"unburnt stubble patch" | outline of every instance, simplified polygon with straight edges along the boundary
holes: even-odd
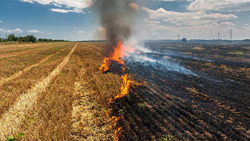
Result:
[[[72,53],[73,53],[76,47],[76,45],[71,51],[68,56],[64,59],[62,63],[57,66],[50,74],[49,76],[38,83],[31,89],[26,92],[28,93],[23,94],[18,98],[17,103],[16,103],[10,108],[8,112],[3,114],[1,117],[0,128],[1,126],[1,138],[3,141],[6,137],[7,136],[15,134],[18,130],[20,122],[25,118],[25,116],[30,109],[31,111],[31,109],[37,98],[37,95],[40,93],[44,92],[51,81],[54,77],[58,75],[63,68],[68,62]]]

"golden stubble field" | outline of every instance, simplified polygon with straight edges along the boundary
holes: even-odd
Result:
[[[0,46],[0,95],[1,99],[0,104],[0,140],[5,140],[9,137],[13,137],[17,139],[28,140],[113,140],[115,131],[112,128],[112,122],[106,113],[108,106],[108,99],[118,92],[121,81],[119,76],[114,74],[100,74],[99,69],[102,59],[109,54],[105,50],[106,43],[75,43],[40,43],[34,44],[4,45]],[[21,137],[18,136],[24,133]]]

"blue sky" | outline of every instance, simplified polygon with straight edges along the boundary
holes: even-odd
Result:
[[[169,0],[135,0],[135,2],[138,6],[136,23],[134,29],[135,32],[134,37],[141,39],[150,39],[155,36],[159,39],[176,39],[178,34],[189,39],[216,39],[218,31],[220,31],[221,39],[229,39],[229,35],[230,29],[233,29],[234,35],[234,39],[241,39],[250,38],[250,0]],[[32,34],[37,37],[57,39],[84,40],[94,39],[99,32],[106,32],[99,23],[96,13],[91,8],[91,4],[92,0],[0,0],[0,37],[13,33],[18,36],[22,36]]]

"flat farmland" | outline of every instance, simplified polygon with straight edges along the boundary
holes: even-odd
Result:
[[[216,44],[166,43],[153,42],[143,43],[144,49],[135,48],[136,52],[125,58],[126,70],[128,78],[141,84],[130,88],[130,92],[125,97],[110,101],[110,99],[120,93],[122,81],[120,74],[115,72],[101,73],[99,69],[104,58],[110,55],[110,48],[106,42],[66,42],[64,43],[46,43],[11,45],[0,45],[0,94],[1,98],[0,105],[0,140],[5,140],[9,137],[14,137],[23,140],[123,140],[139,141],[150,140],[243,140],[250,140],[250,57],[250,45],[242,44],[237,45],[233,44],[227,45]],[[119,117],[115,121],[113,117]],[[19,137],[21,133],[25,134]]]

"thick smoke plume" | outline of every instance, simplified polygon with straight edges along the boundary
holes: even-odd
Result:
[[[94,9],[98,12],[98,15],[100,19],[101,26],[107,30],[105,30],[106,34],[106,37],[110,42],[112,46],[116,45],[119,39],[120,39],[124,41],[128,40],[131,36],[133,31],[133,27],[135,20],[135,15],[138,8],[138,7],[135,3],[134,4],[135,0],[95,0],[93,4]]]

